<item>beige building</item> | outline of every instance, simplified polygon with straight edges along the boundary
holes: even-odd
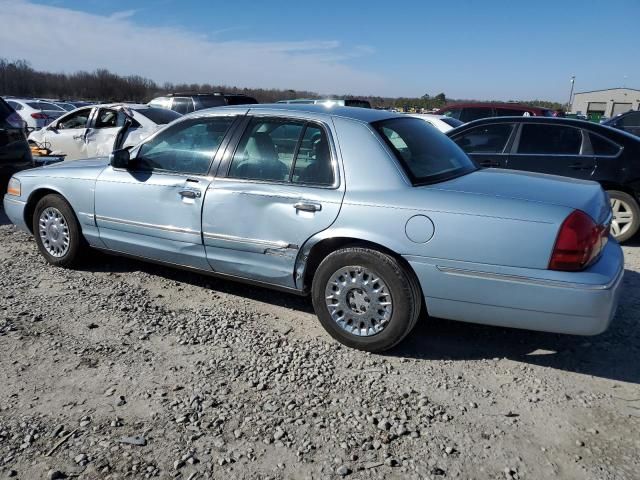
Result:
[[[580,113],[589,116],[594,116],[598,117],[603,116],[611,117],[629,110],[640,110],[640,90],[627,88],[613,88],[611,89],[574,93],[571,109],[571,113]]]

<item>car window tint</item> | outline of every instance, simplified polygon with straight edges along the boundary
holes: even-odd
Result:
[[[223,106],[227,104],[224,97],[220,95],[210,95],[204,96],[198,96],[197,99],[202,109],[214,107]]]
[[[235,117],[226,116],[224,117],[200,118],[181,122],[169,127],[158,135],[142,145],[136,158],[133,162],[135,170],[154,170],[198,174],[203,174],[207,173],[210,163]]]
[[[462,112],[459,118],[462,121],[466,123],[475,120],[494,116],[493,115],[493,108],[475,107],[470,108],[468,107],[462,109]]]
[[[124,114],[115,110],[107,109],[100,109],[96,118],[95,125],[95,129],[110,128],[114,128],[123,126],[125,118]]]
[[[143,116],[147,118],[158,125],[163,125],[167,124],[176,119],[182,117],[179,113],[168,109],[151,107],[150,108],[138,109],[134,109],[134,111]]]
[[[520,109],[518,109],[496,108],[496,116],[524,116],[526,112],[527,114],[529,113],[524,110]]]
[[[288,181],[296,148],[304,127],[304,122],[253,118],[242,137],[233,158],[228,176],[236,178],[270,181]]]
[[[58,123],[57,128],[61,130],[64,129],[70,129],[85,128],[91,111],[91,109],[83,109],[62,118]]]
[[[614,143],[599,135],[593,133],[589,133],[590,140],[594,155],[609,156],[613,156],[617,155],[621,147]]]
[[[467,153],[502,153],[505,147],[513,129],[513,124],[505,123],[500,124],[484,125],[474,128],[460,136],[453,140]]]
[[[447,117],[445,118],[441,118],[442,121],[452,127],[455,128],[464,124],[465,123],[457,119],[451,117]]]
[[[6,102],[13,108],[14,108],[14,110],[18,111],[23,109],[23,107],[21,104],[11,101]]]
[[[178,97],[173,99],[172,110],[173,110],[181,114],[186,114],[194,111],[194,107],[193,102],[191,98],[183,97]]]
[[[450,139],[422,120],[415,118],[393,118],[393,119],[374,122],[372,125],[389,147],[414,184],[432,183],[468,173],[476,169],[475,165],[463,151]]]
[[[524,124],[522,128],[518,152],[522,154],[554,154],[577,155],[580,153],[582,138],[581,130],[576,128],[559,125],[539,124]]]
[[[327,137],[324,131],[320,126],[308,125],[305,130],[295,161],[295,166],[293,171],[292,180],[294,183],[298,183],[318,185],[333,185],[334,177],[331,159],[330,148]]]
[[[628,127],[640,127],[640,112],[635,112],[622,116],[617,123],[619,126]]]

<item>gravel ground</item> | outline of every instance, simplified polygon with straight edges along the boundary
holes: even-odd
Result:
[[[640,479],[640,241],[625,248],[627,267],[622,305],[609,331],[597,337],[574,337],[504,329],[437,320],[422,321],[408,340],[386,355],[371,355],[341,347],[322,330],[313,314],[309,300],[96,253],[82,270],[63,270],[46,265],[30,236],[17,232],[0,211],[0,478],[35,479],[47,478],[114,479],[134,478],[229,479],[379,478]]]

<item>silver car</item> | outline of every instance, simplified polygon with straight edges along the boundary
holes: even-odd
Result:
[[[531,173],[478,168],[452,141],[418,118],[369,109],[304,105],[257,105],[202,110],[173,122],[130,151],[118,150],[109,157],[68,162],[18,173],[11,179],[4,203],[6,214],[19,228],[32,233],[44,258],[56,266],[76,265],[88,247],[305,295],[309,292],[321,323],[332,336],[350,347],[379,352],[392,347],[409,334],[421,315],[495,325],[592,336],[605,330],[614,316],[623,276],[623,254],[618,244],[609,237],[611,211],[606,195],[597,183]]]

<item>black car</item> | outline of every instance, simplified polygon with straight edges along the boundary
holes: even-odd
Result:
[[[155,98],[148,103],[149,106],[164,108],[173,110],[181,114],[186,114],[195,111],[213,107],[217,107],[229,105],[234,105],[257,104],[258,102],[255,98],[242,94],[204,93],[190,93],[173,93],[160,97]]]
[[[34,166],[30,149],[27,141],[24,122],[18,114],[4,100],[0,98],[0,194],[4,194],[9,178],[16,172]]]
[[[619,129],[628,132],[637,136],[640,136],[640,110],[634,111],[632,110],[625,113],[616,116],[610,119],[602,124]]]
[[[610,196],[614,216],[611,228],[613,236],[620,242],[630,239],[637,231],[640,225],[640,139],[623,131],[586,121],[562,118],[530,117],[502,117],[477,120],[446,132],[479,166],[530,171],[596,181],[600,183]]]

